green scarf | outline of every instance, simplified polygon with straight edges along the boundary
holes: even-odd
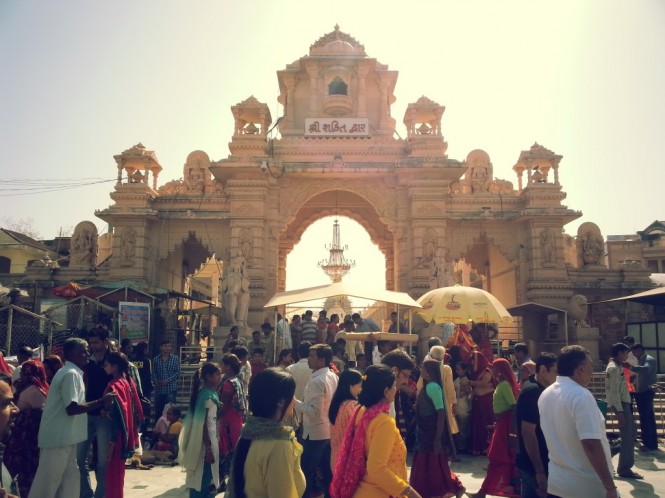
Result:
[[[249,415],[240,433],[240,439],[257,440],[289,440],[296,444],[295,434],[292,427],[284,425],[280,422],[260,417]],[[233,471],[231,471],[225,494],[225,498],[236,498],[233,479]],[[233,469],[233,463],[231,468]]]
[[[284,425],[280,422],[260,417],[256,417],[250,415],[242,429],[240,434],[240,438],[252,440],[292,440],[296,437],[292,427]]]

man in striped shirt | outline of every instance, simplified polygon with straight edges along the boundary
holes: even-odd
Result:
[[[303,316],[301,323],[301,342],[308,342],[312,344],[318,344],[322,342],[322,338],[318,337],[317,323],[313,321],[312,317],[313,313],[311,310],[307,310]]]
[[[165,403],[175,403],[176,399],[177,386],[177,382],[180,372],[180,363],[178,357],[171,353],[171,342],[165,339],[160,345],[160,354],[155,357],[152,362],[153,368],[153,382],[155,386],[155,417],[161,417]]]

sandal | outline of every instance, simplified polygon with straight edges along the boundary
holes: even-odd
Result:
[[[640,474],[633,471],[630,471],[630,472],[619,474],[619,477],[628,479],[632,479],[641,480],[645,478]]]

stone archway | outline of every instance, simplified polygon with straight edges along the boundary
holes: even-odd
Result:
[[[394,235],[388,225],[382,221],[377,210],[371,202],[357,193],[349,190],[338,189],[339,185],[313,195],[301,204],[295,214],[279,233],[278,266],[281,270],[278,275],[277,285],[278,291],[284,291],[286,282],[286,257],[300,240],[304,232],[311,224],[319,219],[330,216],[345,216],[359,223],[367,232],[372,240],[378,247],[386,259],[386,269],[385,282],[386,288],[393,289],[395,284],[395,276],[394,272],[395,264]]]
[[[187,237],[182,239],[181,243],[175,245],[168,253],[157,265],[161,268],[167,268],[168,271],[158,271],[158,285],[164,288],[173,289],[179,292],[184,292],[187,279],[202,267],[213,255],[199,237],[195,231],[190,231]]]

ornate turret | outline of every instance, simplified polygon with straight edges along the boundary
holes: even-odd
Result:
[[[403,121],[407,129],[407,136],[411,145],[411,155],[416,156],[433,156],[446,157],[447,144],[443,139],[441,128],[441,120],[442,116],[445,111],[445,107],[422,95],[415,103],[410,103],[407,107]]]
[[[240,156],[261,156],[264,154],[267,135],[272,121],[270,110],[266,104],[258,101],[254,96],[250,96],[249,98],[231,107],[235,122],[233,139],[229,146],[231,153]]]
[[[528,151],[522,151],[517,162],[512,169],[517,173],[518,179],[518,189],[521,191],[523,187],[522,181],[523,173],[526,169],[527,175],[527,184],[538,183],[549,183],[548,175],[551,168],[554,173],[554,185],[559,186],[558,167],[563,156],[554,153],[536,142]]]
[[[114,156],[118,168],[117,185],[122,184],[123,176],[123,171],[126,172],[127,183],[143,183],[149,186],[149,174],[153,174],[153,183],[152,188],[156,189],[158,175],[162,171],[162,167],[158,162],[155,152],[147,150],[141,142],[119,154]]]

